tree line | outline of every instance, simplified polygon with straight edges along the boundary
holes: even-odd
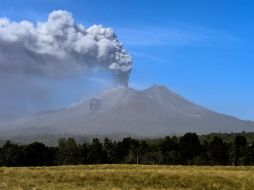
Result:
[[[120,141],[113,141],[106,137],[103,142],[96,138],[93,139],[91,143],[78,144],[74,138],[65,138],[59,139],[57,147],[48,147],[42,143],[36,142],[26,145],[20,145],[7,141],[4,144],[0,149],[0,166],[44,166],[67,165],[92,164],[119,164],[123,163],[128,164],[147,164],[194,165],[254,165],[254,143],[247,142],[246,136],[240,135],[236,135],[232,142],[225,142],[221,137],[215,136],[210,140],[203,140],[201,141],[198,135],[194,133],[186,133],[184,136],[180,137],[173,136],[173,137],[166,136],[165,138],[154,140],[148,139],[138,140],[130,137],[124,138]]]

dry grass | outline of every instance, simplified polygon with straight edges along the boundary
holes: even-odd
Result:
[[[211,167],[189,166],[155,166],[133,165],[88,165],[84,166],[71,166],[49,167],[10,168],[0,167],[0,190],[18,190],[24,189],[28,190],[51,189],[53,190],[58,189],[62,190],[67,189],[83,190],[94,189],[102,190],[112,189],[116,190],[121,189],[148,189],[191,190],[254,190],[254,167]]]

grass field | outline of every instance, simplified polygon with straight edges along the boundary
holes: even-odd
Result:
[[[192,190],[254,190],[254,167],[217,167],[189,166],[163,166],[125,165],[87,165],[85,166],[70,166],[48,167],[11,168],[0,167],[0,190],[25,189],[29,190],[36,189],[73,189],[77,190],[86,189],[101,189],[105,190],[110,189],[158,189],[181,190],[185,189]]]

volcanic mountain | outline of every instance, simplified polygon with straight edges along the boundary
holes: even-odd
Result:
[[[79,103],[57,111],[47,111],[36,114],[30,117],[7,123],[0,124],[0,129],[9,129],[1,132],[5,134],[15,133],[15,135],[20,134],[52,133],[56,134],[60,133],[86,135],[102,135],[116,133],[125,133],[143,136],[164,136],[170,134],[181,134],[187,132],[196,132],[202,134],[213,132],[231,132],[254,131],[254,122],[241,120],[237,118],[222,114],[217,113],[197,105],[185,99],[181,96],[171,91],[163,86],[155,85],[147,89],[138,91],[132,88],[122,87],[115,88],[104,92],[97,96],[83,101]]]

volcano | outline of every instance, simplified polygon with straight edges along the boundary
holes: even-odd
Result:
[[[242,120],[228,115],[220,114],[195,104],[163,86],[158,85],[154,85],[144,90],[136,90],[132,88],[124,87],[120,87],[105,91],[97,96],[80,102],[60,110],[54,111],[47,111],[36,114],[30,117],[21,119],[7,123],[0,124],[0,129],[5,129],[1,134],[13,134],[18,135],[25,134],[52,133],[56,134],[61,133],[77,135],[102,135],[116,133],[125,133],[143,136],[163,136],[171,134],[182,134],[188,132],[195,132],[200,134],[204,134],[214,132],[240,132],[245,131],[247,132],[254,131],[254,122]]]

